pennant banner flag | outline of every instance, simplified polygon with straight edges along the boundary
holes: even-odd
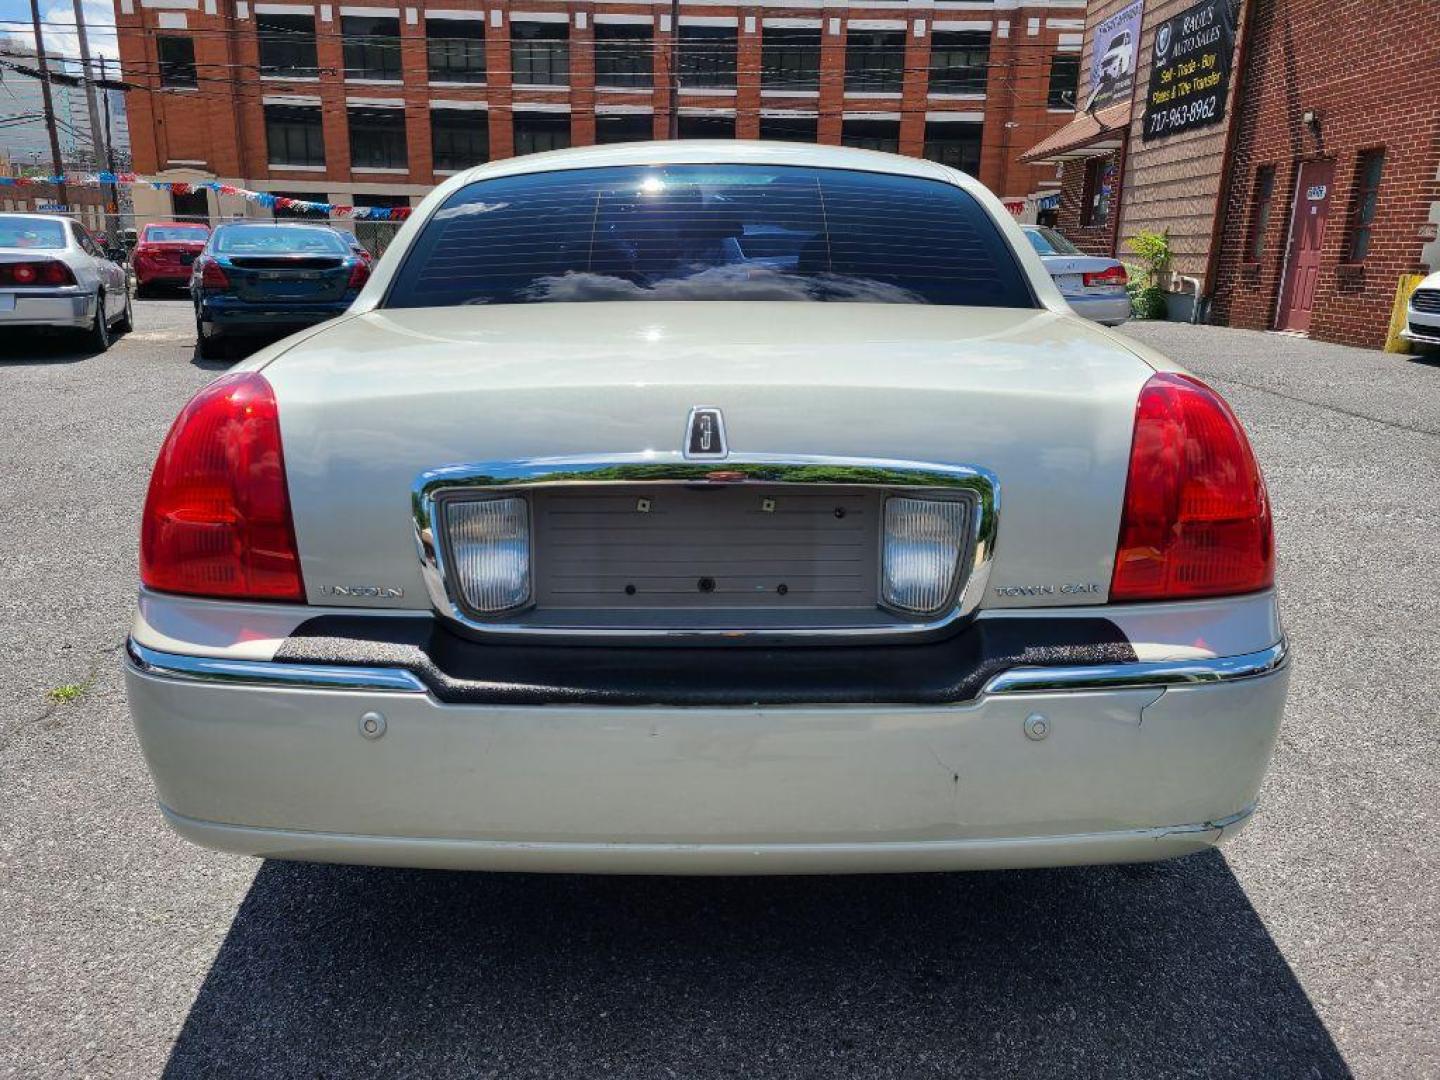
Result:
[[[183,195],[203,190],[212,190],[225,195],[241,197],[269,209],[295,210],[332,217],[374,220],[404,221],[411,214],[411,207],[361,207],[298,199],[245,189],[215,181],[194,182],[146,180],[133,173],[116,173],[103,171],[99,173],[59,176],[21,177],[0,177],[0,187],[30,187],[44,185],[118,185],[147,186],[153,189]]]

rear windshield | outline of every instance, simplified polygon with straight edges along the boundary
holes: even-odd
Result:
[[[144,241],[153,243],[174,242],[203,243],[209,236],[208,228],[196,226],[170,226],[162,227],[148,226],[144,233]]]
[[[348,246],[333,230],[326,228],[297,226],[235,225],[218,230],[214,240],[215,251],[228,254],[263,254],[296,253],[348,254]]]
[[[1040,227],[1023,230],[1037,253],[1041,255],[1078,255],[1082,254],[1078,248],[1060,234],[1049,228]]]
[[[62,250],[67,246],[63,226],[60,222],[17,215],[0,215],[0,248]]]
[[[1035,302],[1012,251],[989,215],[969,193],[947,182],[874,173],[786,166],[684,165],[617,167],[557,171],[478,181],[457,191],[428,219],[397,274],[386,303],[390,308],[576,301],[660,300],[831,301],[1029,307]]]

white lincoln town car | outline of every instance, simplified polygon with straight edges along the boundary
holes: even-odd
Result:
[[[265,349],[196,394],[162,443],[143,514],[139,606],[128,648],[128,699],[165,818],[182,836],[215,849],[266,857],[444,868],[641,873],[789,873],[940,870],[1157,860],[1222,842],[1250,819],[1277,734],[1290,670],[1275,598],[1271,516],[1264,483],[1241,425],[1218,393],[1166,358],[1075,316],[1002,204],[970,178],[930,162],[844,148],[697,141],[598,147],[503,160],[448,179],[415,210],[348,313]]]

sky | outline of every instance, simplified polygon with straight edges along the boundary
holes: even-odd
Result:
[[[78,43],[73,29],[75,21],[72,0],[40,0],[46,52],[78,57]],[[114,30],[114,8],[111,0],[84,0],[83,4],[92,55],[118,56]],[[15,39],[26,47],[33,47],[29,0],[0,0],[0,39]]]

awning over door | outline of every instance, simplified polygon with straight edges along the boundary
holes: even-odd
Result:
[[[1028,164],[1050,163],[1104,155],[1122,147],[1131,118],[1131,106],[1128,100],[1113,104],[1093,113],[1082,113],[1064,127],[1049,136],[1021,155],[1020,160]]]

